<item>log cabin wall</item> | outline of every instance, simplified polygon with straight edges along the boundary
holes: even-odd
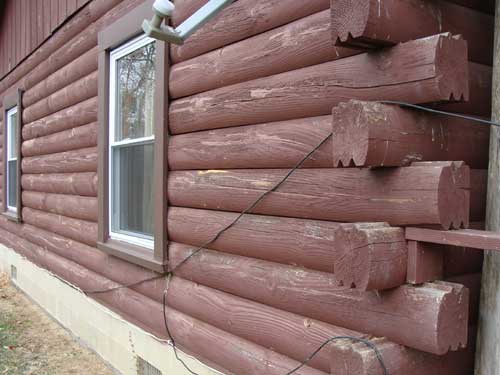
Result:
[[[90,0],[5,0],[0,5],[0,77],[4,77],[54,33],[57,29]]]
[[[443,250],[444,271],[431,280],[445,280],[414,285],[406,284],[406,243],[400,226],[424,224],[457,227],[468,224],[468,167],[459,163],[410,165],[406,160],[394,163],[395,169],[335,168],[343,156],[334,156],[334,138],[325,143],[280,191],[204,250],[176,271],[167,291],[167,320],[178,345],[229,374],[284,374],[298,364],[330,337],[347,335],[375,340],[390,374],[471,374],[474,352],[474,324],[481,256],[469,251]],[[362,49],[334,45],[330,0],[238,0],[180,47],[171,47],[169,144],[168,225],[170,262],[175,265],[228,224],[261,193],[270,187],[337,126],[331,109],[350,99],[371,100],[392,99],[420,103],[449,101],[450,97],[469,99],[469,105],[440,103],[442,108],[487,116],[489,66],[483,57],[468,64],[466,43],[450,34],[420,39],[437,33],[434,29],[389,49],[365,54]],[[143,0],[92,0],[0,82],[0,98],[19,87],[24,89],[22,183],[23,225],[0,217],[0,241],[40,265],[85,290],[106,289],[155,276],[152,272],[97,250],[97,33]],[[166,338],[162,305],[165,280],[159,279],[114,292],[97,294],[93,297],[159,337]],[[341,343],[322,351],[296,374],[382,374],[379,363],[363,346]],[[344,252],[363,248],[397,255],[386,264],[391,279],[359,280],[349,274],[340,279],[332,273],[338,257],[356,263],[356,259],[339,256]],[[473,162],[475,190],[471,221],[481,221],[483,212],[485,154],[471,152],[462,156]],[[173,22],[177,25],[206,0],[179,0]],[[445,215],[437,208],[443,186],[453,194]],[[481,133],[474,135],[483,147],[489,140]],[[344,222],[390,222],[361,225],[340,224]],[[439,152],[429,159],[434,161],[451,154]],[[461,2],[473,7],[460,9],[472,13],[475,2]],[[478,78],[466,83],[467,73]],[[490,32],[488,21],[484,24],[485,36]],[[354,202],[355,195],[367,198]]]

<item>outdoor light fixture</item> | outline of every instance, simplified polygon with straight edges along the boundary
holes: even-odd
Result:
[[[167,20],[172,14],[176,6],[169,0],[156,0],[153,5],[154,14],[150,21],[144,20],[142,26],[145,34],[153,38],[167,42],[181,45],[192,34],[204,24],[216,15],[235,0],[211,0],[192,15],[176,28],[171,27],[167,25]],[[165,19],[165,25],[162,24]]]

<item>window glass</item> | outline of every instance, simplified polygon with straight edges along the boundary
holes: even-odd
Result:
[[[154,113],[153,109],[154,97],[155,61],[155,44],[150,38],[140,37],[111,52],[110,59],[110,125],[109,185],[110,237],[152,248],[153,234],[153,185],[154,163]]]
[[[117,82],[116,89],[116,126],[115,139],[116,141],[146,137],[153,135],[153,111],[155,62],[155,43],[150,43],[118,59],[116,63],[116,78]]]
[[[10,211],[17,211],[17,137],[17,107],[14,107],[7,112],[7,192],[7,206]]]

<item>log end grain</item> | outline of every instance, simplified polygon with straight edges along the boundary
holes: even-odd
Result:
[[[334,272],[340,286],[362,290],[385,290],[405,284],[407,264],[407,248],[403,228],[393,228],[384,223],[358,223],[356,224],[345,224],[337,230],[336,238],[342,251],[334,261]]]
[[[373,48],[372,44],[364,40],[363,37],[368,26],[372,0],[331,0],[331,21],[332,39],[337,46],[359,47],[364,49],[369,48]]]

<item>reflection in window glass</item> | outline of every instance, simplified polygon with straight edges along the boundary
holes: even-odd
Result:
[[[153,239],[153,186],[154,164],[154,121],[153,114],[156,44],[149,38],[143,36],[132,41],[111,52],[110,57],[110,128],[109,189],[110,237],[151,248]]]
[[[18,138],[17,131],[17,107],[14,107],[7,112],[7,182],[7,189],[6,193],[7,199],[7,206],[8,210],[15,212],[17,209],[17,151],[18,146],[17,143]]]

